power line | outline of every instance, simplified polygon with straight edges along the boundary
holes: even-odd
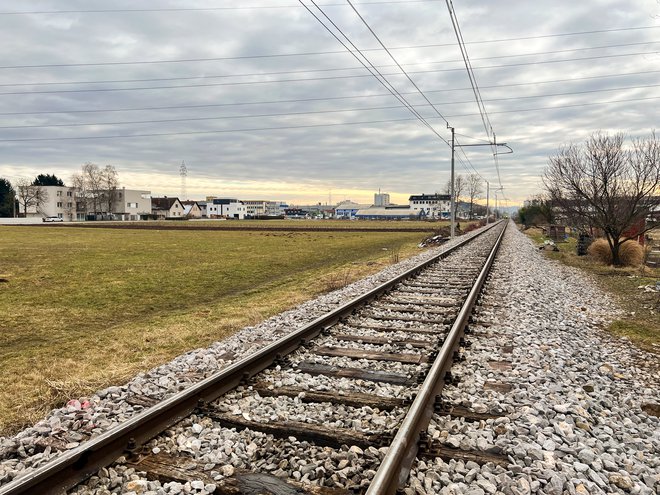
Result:
[[[134,13],[157,12],[174,12],[197,11],[219,11],[242,10],[273,9],[280,9],[299,8],[301,5],[292,4],[288,5],[250,6],[215,7],[185,8],[152,8],[130,9],[100,9],[78,10],[65,10],[49,11],[45,10],[39,11],[10,11],[0,12],[0,15],[41,15],[70,14],[74,13],[79,14],[112,13]],[[361,2],[360,5],[401,4],[428,3],[442,1],[440,0],[377,0],[370,2]],[[328,3],[321,6],[346,6],[342,3]]]
[[[176,105],[122,108],[86,109],[74,109],[50,111],[24,112],[0,112],[0,116],[25,115],[67,114],[84,113],[126,112],[189,109],[258,105],[340,100],[360,98],[370,98],[388,96],[392,93],[377,93],[373,94],[366,94],[311,98],[242,102],[188,105]],[[659,73],[660,69],[656,71],[644,71],[628,73],[608,74],[596,76],[589,76],[564,79],[560,79],[522,83],[512,83],[500,85],[494,85],[480,86],[484,88],[504,88],[577,81]],[[484,100],[489,102],[496,101],[571,95],[621,90],[638,89],[657,86],[655,85],[642,85],[638,86],[632,86],[549,94],[522,96],[507,98],[496,98]],[[471,86],[464,88],[450,88],[439,90],[426,90],[426,93],[440,93],[470,90]],[[465,101],[455,102],[435,103],[438,104],[447,104],[466,103]],[[402,92],[399,94],[406,95],[416,94],[415,92]]]
[[[388,55],[395,63],[398,68],[402,72],[417,91],[433,109],[439,117],[441,117],[448,125],[449,123],[442,114],[423,92],[403,68],[370,26],[351,2],[350,0],[347,0],[348,3],[359,18],[378,42]]]
[[[346,51],[335,50],[333,51],[307,52],[300,52],[276,54],[263,54],[221,57],[213,57],[182,59],[171,59],[136,61],[98,62],[59,64],[47,64],[0,66],[0,69],[16,69],[39,68],[105,66],[140,65],[201,62],[272,58],[342,54]],[[524,37],[465,42],[466,45],[518,41],[588,34],[635,30],[658,29],[660,26],[650,26],[646,27],[624,28],[605,30],[554,34]],[[457,43],[447,43],[443,44],[418,45],[390,47],[390,50],[401,50],[417,48],[455,46]],[[381,51],[381,48],[365,48],[360,51]]]
[[[0,87],[19,86],[38,86],[61,85],[92,84],[127,83],[143,82],[176,81],[238,77],[249,77],[294,74],[359,70],[364,67],[347,67],[312,69],[281,71],[211,75],[203,75],[179,77],[144,78],[130,79],[67,81],[28,82],[12,83],[1,83]],[[476,58],[472,60],[486,60],[519,57],[542,55],[591,50],[653,44],[660,43],[660,40],[645,42],[577,48],[562,50],[505,55]],[[442,61],[424,62],[400,64],[404,66],[434,65],[461,62],[463,60],[446,60]],[[385,64],[375,66],[381,69],[397,67],[397,64]],[[433,70],[412,72],[410,73],[420,73],[433,72]]]
[[[409,103],[387,79],[347,36],[325,13],[313,0],[310,0],[322,14],[347,41],[362,58],[362,60],[338,38],[332,30],[324,23],[300,0],[299,1],[324,27],[336,39],[350,52],[352,56],[358,60],[377,80],[401,102],[408,108],[408,110],[442,141],[449,146],[448,141],[434,129],[430,123]],[[374,74],[374,70],[378,75]]]
[[[105,122],[72,123],[62,124],[43,124],[12,126],[0,126],[0,129],[50,128],[67,127],[96,126],[127,125],[161,123],[167,123],[197,121],[230,120],[235,119],[258,118],[310,115],[350,112],[356,112],[398,109],[407,108],[402,105],[394,105],[392,106],[370,107],[342,109],[293,112],[256,114],[250,115],[239,115],[204,117],[179,118],[161,119],[156,119],[133,121]]]
[[[54,138],[30,138],[0,139],[0,142],[23,142],[46,141],[79,140],[111,139],[124,138],[149,137],[192,135],[199,135],[225,133],[250,132],[276,130],[284,130],[314,128],[343,126],[344,125],[352,125],[373,124],[399,122],[409,122],[417,119],[410,117],[405,117],[407,118],[363,121],[323,124],[313,124],[290,126],[264,127],[254,128],[232,129],[228,129],[205,131],[195,131],[164,133],[153,133],[95,136],[60,137]]]
[[[1,92],[0,96],[7,95],[44,94],[77,93],[100,92],[114,92],[137,91],[164,89],[180,89],[200,87],[236,86],[262,84],[276,84],[281,83],[347,79],[370,77],[370,74],[356,74],[358,75],[336,76],[330,76],[313,78],[283,79],[259,81],[246,81],[196,84],[189,85],[163,86],[147,86],[128,88],[94,88],[62,90],[24,91]],[[543,64],[586,60],[625,57],[629,57],[635,55],[644,55],[655,54],[655,52],[641,52],[635,53],[578,58],[574,59],[555,60],[514,64],[475,67],[481,69],[504,68],[518,66],[538,65]],[[462,67],[453,69],[438,69],[422,71],[410,71],[411,74],[462,71]],[[403,75],[395,71],[395,73],[380,74],[384,76]],[[489,88],[493,86],[483,86]]]
[[[451,21],[466,68],[469,80],[472,87],[476,102],[487,137],[491,139],[495,140],[495,134],[483,101],[466,48],[455,11],[451,0],[446,0],[446,4],[448,9]],[[492,143],[491,148],[499,184],[502,187],[499,165],[495,145]]]
[[[376,124],[385,123],[409,122],[419,119],[411,117],[406,118],[348,122],[324,124],[315,124],[291,126],[283,126],[256,128],[227,129],[208,131],[197,131],[165,133],[133,134],[124,135],[102,136],[56,137],[58,138],[32,138],[0,139],[0,142],[45,141],[106,139],[140,137],[168,136],[223,133],[231,133],[261,131],[297,129],[324,127],[334,127],[346,125]],[[598,105],[605,105],[617,103],[656,100],[660,99],[660,95],[656,97],[636,98],[626,99],[570,105],[561,105],[550,107],[542,107],[490,112],[494,114],[505,113],[515,113],[527,111],[555,110],[557,109],[579,107]],[[468,114],[447,115],[448,118],[472,116],[480,115],[477,113],[472,113]],[[440,117],[429,117],[431,119]]]
[[[258,114],[200,117],[157,119],[130,121],[100,122],[54,124],[43,124],[8,126],[0,126],[0,129],[50,128],[65,127],[93,126],[126,125],[156,123],[167,123],[193,121],[228,120],[236,119],[292,116],[326,114],[348,112],[358,112],[399,109],[408,108],[404,105],[391,105],[387,106],[365,107],[342,109],[320,110],[289,112],[267,113]],[[437,102],[432,105],[452,105],[470,103],[474,100],[463,100],[465,101]],[[570,93],[560,93],[556,95],[546,95],[512,98],[504,98],[500,100],[511,100],[552,96],[562,96]],[[655,85],[623,88],[619,89],[633,89],[647,87],[660,87],[660,83]],[[457,133],[456,135],[489,143],[492,141],[483,140]],[[611,91],[609,90],[595,90],[587,92]],[[420,104],[425,107],[432,106],[427,104]],[[499,101],[500,99],[487,100],[486,101]],[[577,92],[574,94],[582,94],[586,92]],[[462,116],[480,114],[463,114]],[[380,96],[389,96],[389,94],[383,94]],[[216,105],[201,105],[205,106],[218,106]],[[446,121],[440,114],[439,117]],[[192,106],[197,109],[200,106]],[[180,107],[169,107],[171,109]],[[356,97],[365,97],[361,95]]]
[[[605,105],[615,103],[645,101],[655,100],[660,99],[660,96],[655,96],[651,97],[647,97],[613,100],[602,102],[596,102],[576,104],[561,105],[541,107],[497,111],[489,112],[492,114],[497,114],[514,113],[534,111],[551,110],[569,108],[574,108],[598,105]],[[458,117],[463,117],[479,115],[478,113],[471,113],[467,114],[448,115],[449,118]]]

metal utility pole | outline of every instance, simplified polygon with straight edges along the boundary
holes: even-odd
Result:
[[[472,147],[481,146],[502,147],[506,147],[510,152],[501,154],[509,154],[514,153],[510,146],[505,143],[498,143],[494,141],[486,144],[467,144],[459,145],[459,147]],[[490,210],[489,209],[489,182],[485,181],[487,184],[487,210],[486,223],[488,223]],[[452,192],[453,190],[453,168],[454,146],[454,129],[452,128]],[[495,193],[496,201],[496,210],[497,208],[497,193]],[[453,230],[453,220],[452,222],[452,232]],[[453,191],[452,193],[452,202],[453,200]],[[493,137],[495,140],[495,136],[493,133]],[[495,153],[496,155],[501,153]]]
[[[454,181],[455,147],[455,127],[450,127],[452,136],[451,141],[451,176],[450,180],[451,184],[450,189],[450,223],[451,221],[450,230],[450,238],[455,238],[455,192]]]

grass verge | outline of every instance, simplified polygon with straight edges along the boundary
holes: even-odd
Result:
[[[642,266],[637,268],[627,267],[617,268],[600,264],[589,256],[576,256],[576,238],[569,237],[568,242],[557,243],[558,252],[545,250],[544,254],[567,265],[578,268],[592,275],[602,289],[613,296],[625,312],[625,316],[611,323],[608,329],[612,334],[629,338],[634,344],[643,349],[656,354],[660,354],[660,292],[647,292],[640,286],[655,285],[660,278],[660,270]],[[524,232],[536,243],[540,245],[546,239],[541,229],[531,228]]]
[[[255,323],[324,292],[346,284],[383,268],[398,259],[420,252],[416,246],[425,234],[400,232],[244,232],[83,229],[46,229],[38,227],[0,227],[0,300],[0,434],[7,435],[40,419],[46,412],[69,399],[83,397],[111,384],[120,384],[141,371],[147,370],[191,349],[204,346],[228,336],[244,326]]]

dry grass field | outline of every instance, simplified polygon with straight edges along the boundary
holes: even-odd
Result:
[[[395,260],[420,252],[416,246],[426,234],[403,232],[253,232],[89,229],[0,226],[0,434],[8,434],[42,417],[50,408],[112,384],[118,384],[183,352],[221,339],[246,325],[253,324],[316,295],[376,271]]]
[[[322,220],[300,219],[243,220],[202,219],[193,219],[189,220],[172,220],[121,222],[89,222],[56,224],[59,227],[102,228],[129,228],[150,229],[159,228],[182,229],[251,230],[261,230],[270,229],[274,230],[307,231],[325,230],[334,231],[342,230],[407,231],[425,231],[432,232],[449,226],[449,221],[441,221],[431,220],[427,221],[415,220],[396,221],[382,220],[366,221],[327,219]],[[469,222],[459,223],[463,226]]]
[[[547,256],[567,264],[581,269],[591,274],[603,290],[612,294],[626,312],[625,316],[613,322],[608,330],[614,334],[630,338],[635,344],[644,349],[660,355],[660,294],[656,292],[648,292],[639,288],[640,286],[655,285],[660,278],[660,269],[652,269],[648,267],[631,267],[617,268],[599,263],[589,256],[576,256],[576,239],[570,236],[567,243],[558,243],[559,252],[543,251]],[[538,245],[544,242],[543,232],[537,228],[531,228],[525,231]]]

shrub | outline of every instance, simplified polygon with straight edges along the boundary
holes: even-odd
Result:
[[[620,259],[624,266],[638,266],[643,262],[644,251],[642,246],[637,241],[628,241],[620,245],[619,250]],[[600,262],[608,265],[612,264],[612,257],[610,248],[606,239],[600,238],[591,243],[588,249],[588,253],[591,257]]]

